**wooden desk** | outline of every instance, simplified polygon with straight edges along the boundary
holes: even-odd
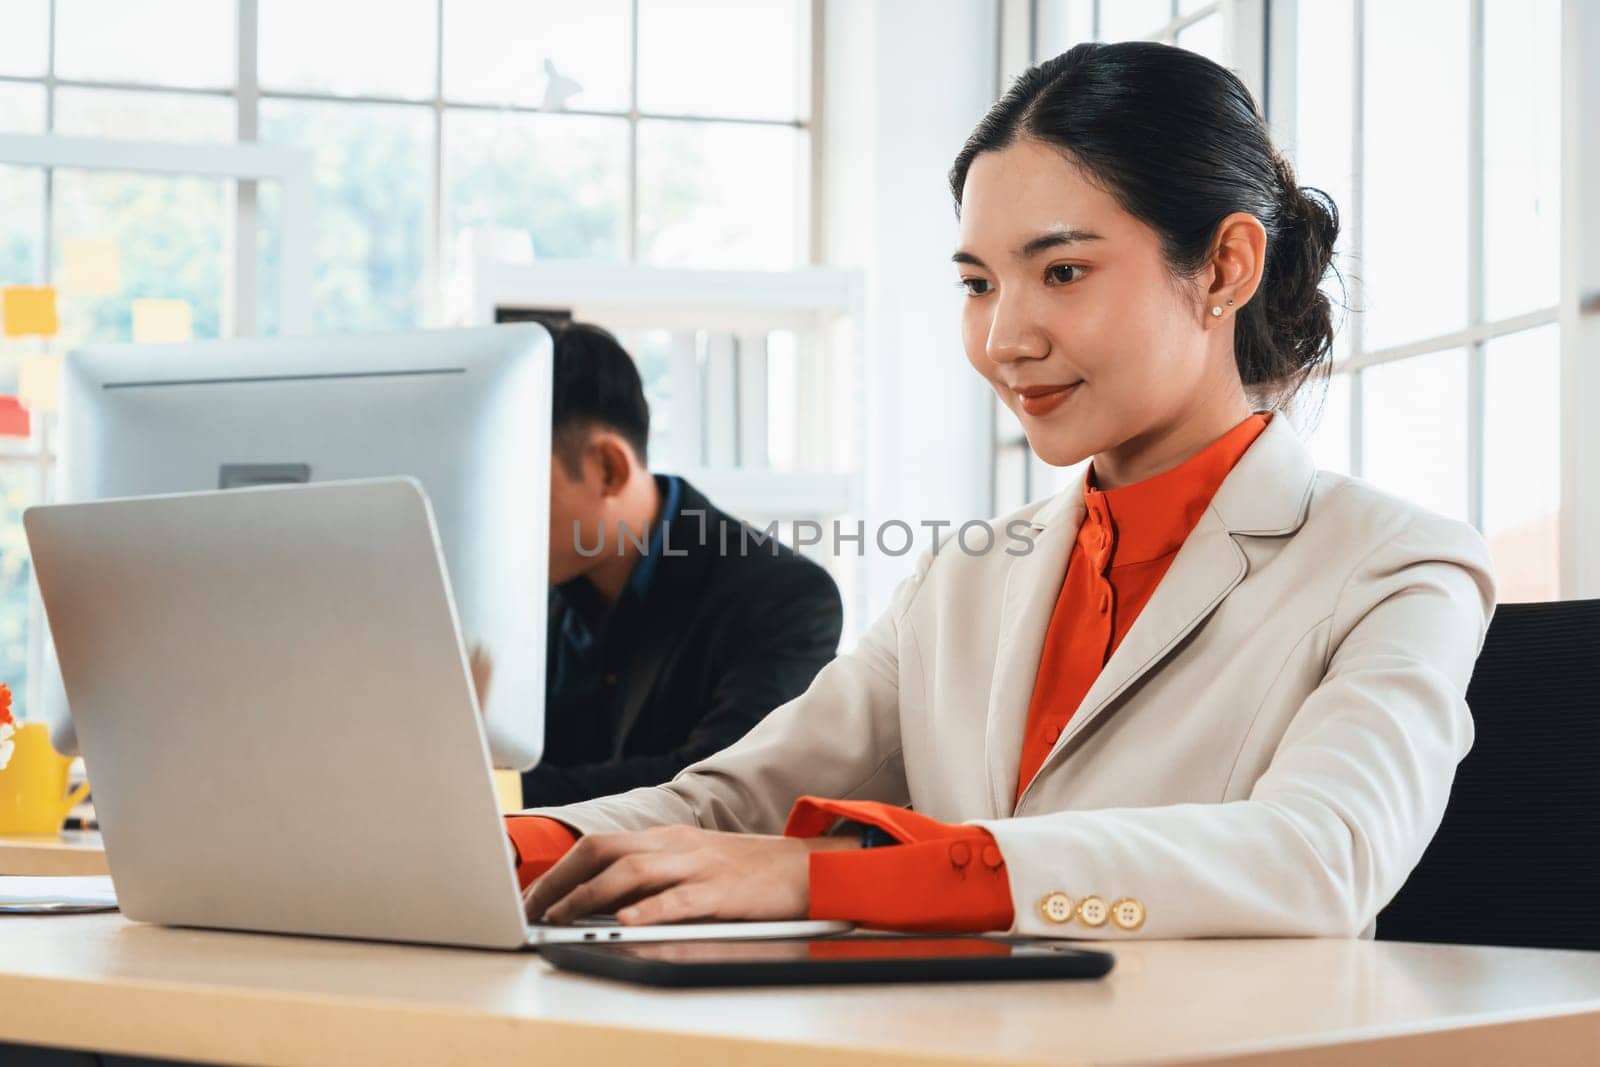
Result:
[[[81,875],[103,875],[109,873],[99,832],[65,831],[58,836],[0,836],[0,875],[62,876]]]
[[[1328,940],[1139,942],[1118,945],[1114,973],[1101,981],[692,991],[651,990],[555,971],[535,954],[443,949],[157,928],[103,915],[0,918],[0,1041],[228,1063],[345,1064],[653,1063],[699,1067],[729,1063],[793,1065],[1007,1063],[1186,1064],[1204,1061],[1255,1065],[1589,1063],[1600,1061],[1600,954]]]

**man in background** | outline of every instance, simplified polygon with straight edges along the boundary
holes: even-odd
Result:
[[[834,581],[821,567],[720,510],[681,477],[651,473],[647,465],[649,411],[635,363],[613,336],[596,326],[573,322],[554,329],[554,351],[545,752],[539,765],[522,775],[524,807],[558,805],[666,782],[684,767],[733,743],[774,708],[800,694],[835,653],[842,629],[842,605]]]

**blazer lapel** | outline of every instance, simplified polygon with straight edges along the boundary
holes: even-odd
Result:
[[[1211,503],[1184,542],[1151,597],[1105,665],[1015,807],[1001,794],[996,795],[999,809],[1006,818],[1026,802],[1028,794],[1070,743],[1142,676],[1156,667],[1179,642],[1200,625],[1248,574],[1248,558],[1235,539],[1235,535],[1282,535],[1294,532],[1304,521],[1316,475],[1314,460],[1283,413],[1276,413],[1220,486]],[[1020,716],[992,701],[990,748],[996,747],[995,719],[1010,716],[1011,768],[1010,781],[1014,786],[1033,674],[1020,700]],[[1037,628],[1031,657],[1036,670],[1050,608],[1040,620],[1032,617],[1038,605],[1026,604],[1018,624]],[[1053,602],[1059,590],[1063,564],[1047,597]],[[1077,523],[1059,525],[1072,527],[1065,551],[1076,536]],[[1008,580],[1007,609],[1012,607]]]
[[[612,759],[621,759],[629,735],[654,697],[670,656],[685,642],[687,630],[683,621],[703,592],[704,580],[713,563],[719,521],[735,521],[716,508],[686,480],[682,482],[678,516],[670,524],[645,602],[631,605],[636,617],[628,620],[630,651],[624,694],[613,736]]]
[[[1247,574],[1248,560],[1216,513],[1208,508],[1182,545],[1165,575],[1091,686],[1040,769],[1041,773],[1065,746],[1100,715],[1128,687],[1160,662],[1166,653],[1200,624]]]
[[[636,640],[627,669],[625,689],[613,735],[611,758],[615,760],[623,757],[628,736],[636,725],[658,682],[667,657],[675,648],[682,631],[647,624],[636,631]]]
[[[989,698],[985,740],[986,773],[995,817],[1009,817],[1020,765],[1020,745],[1048,625],[1063,583],[1069,555],[1085,513],[1082,476],[1039,509],[1032,520],[1033,548],[1026,554],[1014,558],[1008,570],[1002,598],[999,629]]]

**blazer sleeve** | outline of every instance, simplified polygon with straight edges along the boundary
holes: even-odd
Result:
[[[968,820],[993,832],[1009,868],[1015,918],[1008,933],[1063,938],[1173,938],[1245,936],[1370,936],[1378,912],[1400,889],[1442,820],[1457,764],[1471,748],[1473,727],[1464,694],[1497,599],[1492,564],[1481,535],[1464,523],[1425,513],[1369,553],[1350,573],[1328,617],[1325,675],[1293,717],[1267,769],[1242,801],[1064,812],[1000,820]],[[1077,902],[1090,895],[1134,921],[1087,926],[1080,915],[1055,923],[1044,914],[1044,899],[1058,892]],[[1115,909],[1124,897],[1143,905],[1141,909]]]
[[[522,774],[524,802],[541,806],[566,804],[667,782],[686,767],[733,744],[775,708],[801,694],[837,650],[842,626],[842,608],[837,587],[826,571],[809,561],[792,559],[782,575],[752,585],[741,606],[743,620],[717,663],[718,675],[709,702],[681,745],[666,752],[569,766],[541,764]]]
[[[794,803],[803,794],[907,804],[909,797],[902,760],[899,725],[899,659],[904,615],[925,581],[936,554],[929,550],[921,556],[913,572],[897,586],[890,604],[851,651],[833,659],[818,672],[804,692],[775,709],[735,742],[681,770],[667,783],[562,806],[529,808],[526,813],[552,817],[584,834],[642,829],[658,825],[683,824],[724,831],[781,834]]]

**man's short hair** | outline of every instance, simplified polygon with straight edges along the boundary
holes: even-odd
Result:
[[[552,450],[572,478],[580,476],[582,451],[593,429],[604,428],[623,436],[643,464],[647,465],[647,443],[649,432],[649,410],[638,369],[630,356],[613,335],[597,325],[571,321],[553,328],[554,350],[552,421]]]

